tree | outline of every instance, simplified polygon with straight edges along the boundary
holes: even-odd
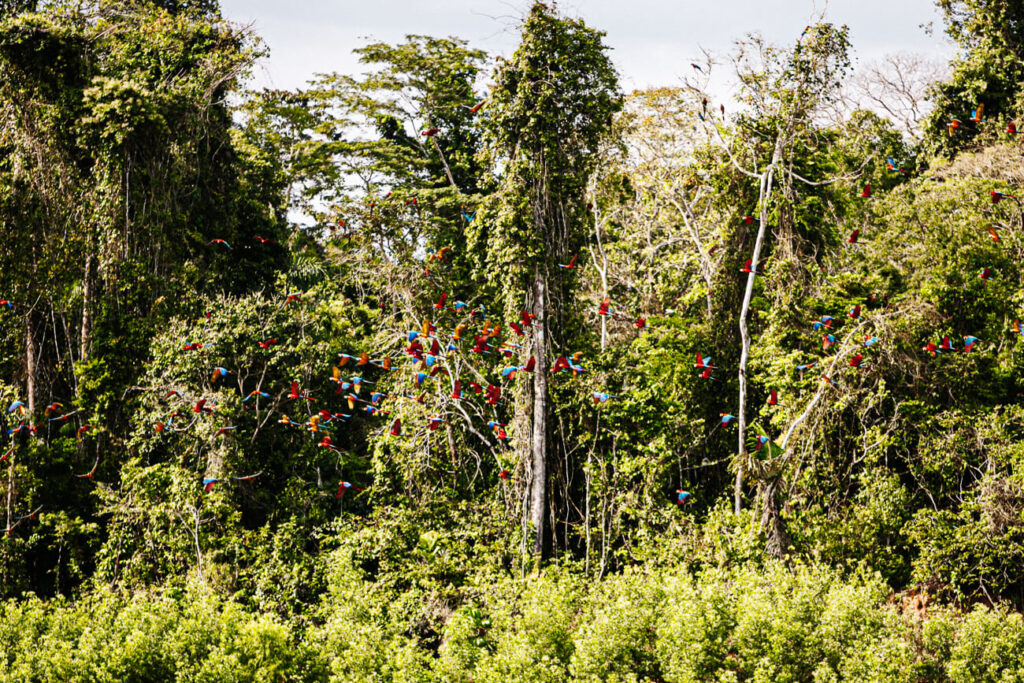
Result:
[[[983,128],[981,121],[970,121],[971,112],[980,105],[984,105],[983,119],[1009,120],[1021,112],[1020,96],[1024,79],[1024,4],[1001,0],[939,0],[938,4],[944,15],[947,35],[960,45],[964,53],[951,63],[952,73],[949,79],[935,85],[931,92],[935,107],[926,121],[925,128],[931,147],[940,153],[951,154],[967,145]],[[949,124],[955,119],[961,122],[960,127],[950,131]]]
[[[552,543],[548,525],[548,474],[550,423],[548,361],[573,338],[573,302],[575,294],[572,272],[564,273],[555,264],[567,262],[584,244],[590,229],[585,196],[587,180],[598,157],[599,144],[610,129],[613,114],[622,107],[616,74],[602,40],[603,34],[586,26],[581,20],[561,18],[547,5],[535,2],[523,26],[521,42],[511,59],[498,68],[488,106],[486,129],[489,143],[503,170],[497,196],[488,211],[481,214],[478,243],[486,243],[487,276],[499,294],[506,317],[513,320],[524,306],[535,315],[532,355],[537,359],[531,394],[524,404],[532,413],[529,444],[532,470],[529,493],[529,519],[533,526],[535,554],[543,556]]]
[[[755,36],[741,43],[735,59],[736,72],[742,87],[741,101],[749,107],[749,113],[740,116],[737,127],[744,153],[750,156],[749,166],[744,165],[723,135],[721,127],[715,127],[736,169],[758,183],[757,228],[750,256],[748,273],[738,320],[741,344],[738,372],[738,399],[737,414],[738,440],[733,509],[738,513],[742,506],[744,475],[750,465],[746,439],[748,386],[747,366],[750,358],[751,339],[749,320],[756,278],[764,275],[758,269],[773,208],[777,217],[779,209],[770,205],[776,201],[777,180],[790,187],[796,182],[813,186],[835,181],[809,180],[794,171],[793,165],[801,146],[814,141],[816,134],[814,120],[817,113],[837,96],[842,77],[849,67],[847,30],[827,24],[820,24],[806,30],[792,50],[779,50]]]

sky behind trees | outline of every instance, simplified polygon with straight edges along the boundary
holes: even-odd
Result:
[[[735,39],[757,30],[773,42],[786,43],[795,39],[806,25],[824,9],[826,21],[849,25],[856,58],[865,63],[894,52],[911,52],[944,59],[954,51],[944,35],[934,0],[836,0],[828,4],[809,0],[719,0],[699,2],[692,0],[566,0],[558,4],[562,12],[583,17],[590,25],[605,31],[625,89],[675,84],[690,71],[689,62],[700,57],[702,48],[724,57]],[[519,21],[529,3],[525,0],[390,0],[386,2],[325,2],[314,0],[223,0],[223,14],[231,20],[253,26],[272,52],[257,70],[253,86],[291,89],[300,87],[317,72],[355,72],[361,68],[350,50],[365,43],[367,38],[395,43],[408,33],[461,37],[493,54],[508,55],[517,43]],[[936,27],[930,36],[922,26],[931,23]]]

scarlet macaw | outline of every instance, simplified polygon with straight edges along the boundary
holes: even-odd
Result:
[[[778,406],[778,400],[777,391],[773,389],[774,390],[770,390],[770,395],[768,400],[767,405],[772,406]]]
[[[226,376],[229,372],[228,370],[222,367],[215,367],[211,379],[211,383],[216,383],[220,379]]]
[[[208,477],[204,477],[202,481],[203,487],[204,492],[209,493],[219,481],[217,478]]]
[[[605,393],[597,392],[593,392],[592,396],[594,404],[603,403],[607,401],[612,398],[616,398],[616,396]]]
[[[390,434],[393,436],[401,436],[401,418],[396,418],[393,423],[390,429]]]
[[[257,344],[261,349],[268,350],[270,346],[278,343],[275,338],[270,338],[272,339],[267,339],[262,341],[258,341]]]
[[[868,335],[865,335],[864,340],[865,338],[864,347],[870,347],[879,342],[879,338]]]
[[[724,413],[720,413],[721,421],[721,426],[726,426],[732,421],[737,418],[733,415]]]
[[[859,229],[854,229],[846,241],[852,244],[856,244],[859,236]]]
[[[992,203],[995,204],[999,203],[1003,199],[1007,198],[1014,199],[1018,199],[1014,195],[1010,195],[1010,194],[992,190],[990,192]]]
[[[82,474],[75,474],[74,476],[77,478],[84,478],[88,479],[92,481],[97,468],[99,459],[97,458],[91,470],[86,473]]]
[[[265,398],[269,398],[269,394],[258,390],[253,390],[243,399],[243,403],[247,402],[251,399],[258,396]]]
[[[966,353],[972,351],[975,344],[981,340],[974,336],[964,336],[965,346],[963,350]]]
[[[232,248],[229,243],[222,239],[216,238],[207,243],[207,246],[210,246],[214,244],[221,244],[230,249]]]
[[[568,264],[558,264],[558,267],[561,268],[571,270],[576,269],[576,265],[578,254],[574,254]]]
[[[1000,243],[1001,239],[994,225],[987,225],[987,231],[993,242]]]
[[[744,264],[744,265],[740,270],[741,273],[746,273],[750,274],[751,273],[757,275],[756,271],[752,267],[752,259],[747,259]]]
[[[812,324],[813,329],[816,330],[823,328],[832,329],[832,325],[835,319],[831,316],[825,315],[821,317],[821,320],[815,321]]]
[[[851,357],[848,363],[849,366],[855,368],[860,369],[863,358],[862,354],[856,354]]]
[[[865,184],[864,188],[859,195],[859,197],[864,198],[872,198],[872,189],[870,184]]]
[[[362,491],[363,489],[356,487],[348,481],[343,481],[339,483],[338,490],[336,494],[336,498],[340,499],[348,490],[353,489],[357,491]]]
[[[689,492],[682,490],[676,490],[676,499],[677,505],[683,504],[687,498],[691,495]]]

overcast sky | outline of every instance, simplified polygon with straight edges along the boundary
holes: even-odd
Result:
[[[371,39],[397,43],[408,33],[460,37],[493,54],[509,55],[516,45],[518,23],[531,2],[527,0],[222,0],[222,14],[232,21],[251,25],[270,48],[270,56],[259,65],[252,86],[291,89],[301,86],[316,73],[336,71],[355,74],[361,67],[350,51]],[[689,72],[689,63],[700,56],[702,47],[720,55],[728,52],[734,39],[750,32],[759,32],[772,42],[791,44],[825,4],[822,0],[563,0],[557,4],[563,13],[582,17],[591,26],[607,32],[607,40],[626,89],[679,84],[679,76]],[[826,20],[849,25],[855,58],[863,63],[892,52],[915,52],[946,59],[954,50],[943,34],[941,19],[932,0],[831,0],[826,9]],[[921,24],[934,24],[934,34],[928,35]]]

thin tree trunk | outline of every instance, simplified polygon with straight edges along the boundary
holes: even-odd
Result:
[[[531,517],[535,533],[534,554],[543,558],[548,542],[546,524],[546,495],[547,475],[546,471],[548,406],[546,316],[546,288],[541,266],[537,265],[535,271],[533,292],[535,309],[534,338],[534,356],[536,360],[533,387],[533,416],[531,448],[532,452]]]
[[[30,310],[26,317],[26,337],[25,341],[26,353],[26,387],[28,411],[30,416],[34,414],[35,410],[36,377],[37,367],[37,362],[35,344],[35,327],[33,311]]]
[[[746,373],[751,343],[748,324],[749,312],[756,275],[758,270],[760,253],[762,248],[767,227],[767,205],[772,189],[775,170],[781,158],[783,139],[781,133],[777,138],[771,161],[761,175],[759,193],[759,225],[751,260],[750,272],[747,281],[739,318],[739,328],[741,339],[741,354],[738,372],[739,391],[737,417],[738,433],[738,455],[737,470],[734,488],[734,513],[739,514],[742,508],[742,501],[746,453],[746,412],[747,378]]]
[[[84,269],[82,315],[80,341],[80,351],[79,360],[84,361],[88,359],[90,340],[92,318],[91,314],[92,300],[92,274],[93,258],[91,252],[86,259]]]

